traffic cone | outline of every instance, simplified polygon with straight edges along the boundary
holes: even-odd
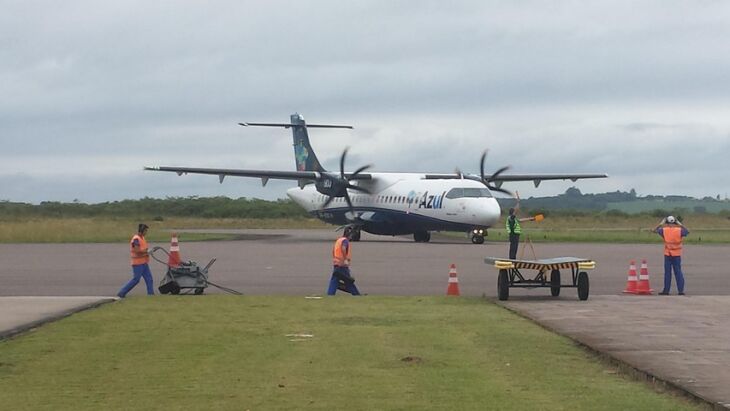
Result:
[[[640,271],[639,279],[636,291],[636,294],[644,295],[648,295],[653,293],[653,291],[650,287],[649,276],[647,264],[646,260],[642,260]]]
[[[623,292],[626,293],[637,294],[637,277],[635,260],[631,260],[628,274],[628,278],[626,288]]]
[[[180,257],[178,238],[176,233],[172,233],[171,243],[168,262],[168,267],[176,268],[180,267],[181,263],[181,255]]]
[[[457,273],[455,264],[451,264],[450,267],[448,284],[447,291],[446,295],[453,296],[460,296],[458,281]]]

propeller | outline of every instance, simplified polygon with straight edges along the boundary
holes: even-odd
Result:
[[[339,175],[331,173],[323,173],[319,180],[315,182],[316,189],[321,193],[329,196],[323,205],[322,209],[326,208],[335,198],[344,197],[351,212],[354,208],[347,189],[368,194],[372,194],[366,188],[351,184],[349,181],[358,180],[358,175],[364,171],[372,167],[372,165],[366,165],[359,168],[348,177],[344,171],[345,161],[349,148],[346,148],[343,152],[340,159],[340,171]]]
[[[487,156],[488,150],[485,150],[482,155],[480,161],[480,174],[481,180],[485,185],[489,189],[493,191],[497,191],[513,196],[511,192],[498,186],[491,184],[500,174],[510,168],[509,166],[505,166],[499,169],[494,173],[487,178],[484,172],[485,161]]]

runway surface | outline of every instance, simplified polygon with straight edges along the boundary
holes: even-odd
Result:
[[[236,289],[246,294],[276,294],[299,295],[321,294],[325,292],[331,271],[331,246],[337,235],[333,230],[213,230],[235,234],[240,238],[235,241],[185,242],[185,231],[180,234],[182,260],[195,260],[202,264],[214,257],[219,258],[210,271],[211,281]],[[393,237],[373,236],[363,233],[363,240],[353,244],[353,272],[361,292],[376,295],[443,295],[446,290],[450,263],[456,263],[461,295],[496,297],[497,270],[483,262],[485,256],[504,256],[508,249],[506,243],[471,244],[467,238],[457,238],[435,235],[430,243],[415,243],[410,237]],[[0,296],[61,296],[114,295],[130,277],[127,243],[109,244],[0,244]],[[662,246],[658,244],[559,244],[534,244],[538,258],[569,256],[592,258],[597,262],[597,268],[589,272],[591,295],[619,295],[625,287],[629,260],[647,258],[652,288],[661,289],[663,267]],[[685,246],[683,261],[688,295],[730,295],[730,279],[727,272],[728,246],[691,246]],[[549,295],[548,288],[527,290],[511,289],[509,295]],[[153,261],[151,265],[156,287],[166,267]],[[564,289],[559,299],[576,299],[576,289]],[[145,293],[141,283],[132,291],[132,295]],[[169,243],[154,243],[165,248],[169,249]],[[210,287],[205,293],[221,292]],[[532,257],[529,248],[524,257]]]

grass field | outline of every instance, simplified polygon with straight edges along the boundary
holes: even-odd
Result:
[[[646,383],[633,380],[572,343],[484,299],[436,297],[360,297],[340,296],[321,299],[290,297],[181,296],[148,298],[135,297],[78,314],[0,344],[0,403],[3,409],[230,409],[234,410],[307,409],[383,410],[388,409],[520,410],[531,409],[652,410],[697,409],[698,405],[668,393],[659,393]]]
[[[0,220],[0,243],[32,243],[127,242],[136,231],[139,221],[130,219],[90,218],[43,218],[27,220]],[[242,228],[317,228],[330,227],[316,220],[310,219],[301,220],[279,219],[225,219],[191,218],[170,218],[163,221],[143,221],[150,226],[148,241],[169,241],[170,231],[185,228],[189,229]],[[231,239],[235,236],[224,234],[185,233],[186,241]]]
[[[657,224],[658,219],[645,216],[579,216],[575,217],[561,216],[553,217],[549,216],[542,223],[526,222],[522,224],[524,233],[536,242],[619,242],[630,243],[661,242],[660,238],[649,230]],[[89,218],[46,218],[29,220],[0,220],[0,243],[53,243],[76,242],[127,242],[135,232],[138,221],[129,219]],[[148,238],[152,241],[169,241],[169,232],[179,229],[252,228],[309,229],[334,227],[313,219],[219,219],[197,218],[170,218],[163,221],[144,221],[151,226]],[[685,217],[684,222],[692,234],[686,238],[685,243],[696,244],[730,243],[730,218],[709,214],[696,214]],[[186,233],[186,241],[232,239],[233,235]],[[488,241],[506,241],[507,237],[502,221],[489,231]],[[449,235],[464,237],[466,233],[454,233]]]

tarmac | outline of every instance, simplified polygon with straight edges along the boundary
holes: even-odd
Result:
[[[601,354],[628,365],[652,381],[658,380],[663,383],[719,408],[730,408],[730,300],[729,296],[671,296],[603,295],[590,297],[589,304],[574,300],[555,300],[549,297],[520,297],[499,303],[505,307],[533,320],[550,330],[568,337]]]
[[[112,297],[86,297],[82,296],[68,297],[54,297],[16,296],[14,297],[0,297],[0,340],[16,335],[48,323],[87,309],[93,308],[117,299]]]
[[[444,295],[447,287],[449,264],[457,264],[461,295],[483,296],[638,372],[720,408],[730,408],[730,281],[726,274],[728,246],[685,246],[684,265],[687,296],[641,296],[620,294],[625,286],[629,260],[647,258],[654,288],[661,288],[662,249],[660,244],[534,244],[539,257],[573,256],[591,258],[597,262],[597,269],[589,272],[591,294],[587,301],[578,301],[575,289],[563,289],[560,297],[549,297],[549,289],[511,289],[509,301],[501,302],[496,299],[497,270],[483,263],[484,257],[505,255],[506,247],[504,243],[490,243],[480,246],[470,244],[467,238],[433,235],[431,244],[415,243],[410,238],[370,236],[364,233],[362,242],[354,243],[353,272],[361,291],[373,295]],[[126,244],[0,244],[0,340],[73,313],[112,301],[116,297],[86,297],[90,295],[113,296],[129,278]],[[320,295],[325,291],[331,270],[331,244],[336,236],[332,230],[215,230],[237,235],[237,241],[185,242],[185,231],[180,234],[182,257],[204,263],[216,256],[219,261],[210,269],[211,280],[247,294]],[[154,278],[161,279],[162,266],[152,262]],[[141,283],[131,294],[145,294]],[[210,288],[205,293],[218,293],[222,291]]]

